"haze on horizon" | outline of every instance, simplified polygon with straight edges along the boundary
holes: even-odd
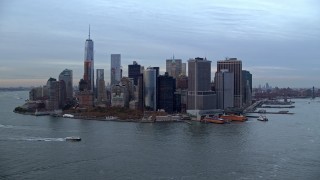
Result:
[[[138,1],[124,0],[117,1],[105,0],[79,1],[75,0],[63,1],[53,1],[31,0],[27,1],[11,0],[2,0],[0,4],[0,87],[31,86],[44,85],[49,77],[57,78],[64,69],[73,69],[75,86],[83,76],[84,43],[88,36],[88,25],[91,24],[91,37],[95,44],[95,68],[105,69],[105,81],[110,83],[110,53],[121,53],[122,59],[123,75],[127,77],[127,65],[135,61],[144,66],[159,66],[163,74],[165,70],[165,60],[174,56],[186,62],[189,58],[204,57],[212,61],[212,79],[216,70],[216,61],[231,57],[235,57],[243,61],[243,69],[248,70],[253,74],[253,86],[268,83],[273,86],[286,87],[319,87],[320,61],[320,1],[314,0],[284,0],[280,2],[276,0],[263,0],[259,1],[241,0],[165,0],[161,1],[151,0],[142,0]]]

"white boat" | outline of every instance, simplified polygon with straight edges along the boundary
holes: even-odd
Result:
[[[70,137],[66,137],[65,140],[68,141],[81,141],[81,138],[77,136],[72,136]]]
[[[118,118],[119,117],[110,116],[106,116],[106,120],[117,120]]]
[[[75,116],[71,114],[65,114],[61,117],[69,118],[73,118]]]
[[[268,121],[268,118],[266,116],[260,115],[257,119],[257,120],[262,121]]]

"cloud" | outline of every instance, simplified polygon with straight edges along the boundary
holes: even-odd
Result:
[[[14,68],[10,67],[9,67],[4,66],[0,67],[0,73],[2,73],[13,72],[14,70]]]
[[[151,1],[147,0],[134,1],[128,0],[115,1],[107,0],[79,1],[71,0],[67,2],[31,0],[27,2],[6,1],[1,8],[0,15],[0,42],[1,61],[0,78],[28,78],[56,76],[65,68],[74,70],[74,78],[83,76],[83,60],[84,42],[87,37],[88,25],[91,24],[91,36],[95,43],[95,68],[104,68],[106,76],[109,75],[110,53],[122,53],[122,65],[126,74],[127,65],[136,60],[143,66],[160,66],[163,73],[165,66],[165,59],[175,54],[176,58],[187,60],[198,56],[213,59],[210,57],[238,57],[244,60],[242,66],[251,71],[255,77],[282,76],[295,76],[297,72],[302,73],[309,73],[308,76],[317,76],[317,70],[308,72],[311,68],[316,67],[316,57],[320,56],[318,49],[320,44],[319,1],[282,0],[284,1],[269,0],[254,1],[248,0],[201,0],[197,1],[191,0],[180,1],[176,0]],[[291,82],[304,84],[304,80]],[[301,65],[302,61],[308,61],[307,65]],[[211,71],[215,71],[214,66]]]

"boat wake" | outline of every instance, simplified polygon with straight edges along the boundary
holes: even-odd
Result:
[[[0,128],[13,128],[15,126],[10,125],[6,125],[0,124]]]
[[[40,138],[34,137],[36,138],[26,138],[23,140],[30,141],[44,141],[48,142],[55,141],[61,141],[59,142],[64,141],[65,141],[65,138]]]
[[[0,128],[13,129],[26,130],[33,129],[31,130],[36,130],[38,129],[34,127],[24,126],[20,126],[10,125],[6,125],[0,124]]]
[[[51,142],[59,142],[66,141],[65,138],[50,138],[34,137],[24,137],[22,138],[9,138],[6,140],[17,141],[36,141]]]

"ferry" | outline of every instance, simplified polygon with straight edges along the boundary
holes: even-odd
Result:
[[[242,115],[222,115],[219,117],[225,120],[235,121],[239,121],[243,122],[247,120],[247,117]]]
[[[211,117],[207,115],[208,116],[206,116],[200,121],[204,122],[208,122],[218,124],[224,124],[226,121],[223,119],[216,116],[213,116]]]
[[[262,121],[268,121],[268,118],[266,116],[260,115],[257,119],[257,120]]]
[[[71,114],[63,114],[63,116],[61,117],[68,118],[73,118],[75,116]]]
[[[74,142],[81,141],[81,138],[77,136],[72,136],[70,137],[66,137],[65,139],[66,141],[70,141]]]

